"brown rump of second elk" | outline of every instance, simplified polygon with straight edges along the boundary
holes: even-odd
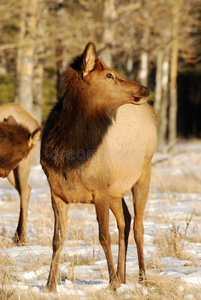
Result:
[[[148,194],[151,169],[151,160],[157,144],[157,122],[156,117],[150,105],[146,103],[149,95],[149,89],[133,81],[122,78],[114,71],[106,66],[96,55],[94,43],[88,43],[82,55],[75,58],[62,77],[60,87],[60,97],[47,119],[43,133],[41,149],[41,162],[43,169],[47,176],[51,191],[52,205],[54,212],[55,220],[52,261],[46,291],[56,291],[57,273],[60,255],[64,243],[67,218],[68,204],[73,203],[93,203],[95,207],[99,229],[99,239],[105,253],[108,265],[110,288],[115,289],[126,281],[125,274],[126,255],[130,228],[131,217],[123,197],[127,191],[131,190],[133,194],[133,201],[135,217],[134,226],[134,237],[136,242],[139,262],[139,279],[143,280],[145,276],[145,269],[143,253],[143,216]],[[119,247],[117,269],[115,271],[111,248],[111,243],[109,229],[109,208],[116,218],[119,232]]]
[[[33,139],[40,129],[36,130],[32,135],[27,128],[21,125],[17,124],[16,120],[10,115],[7,119],[5,118],[3,122],[0,122],[0,177],[7,177],[12,170],[16,168],[21,161],[26,158],[33,147],[36,141]]]
[[[18,225],[13,240],[15,244],[22,245],[28,243],[26,231],[28,207],[31,189],[28,184],[28,180],[31,167],[33,149],[40,138],[41,134],[41,129],[36,119],[26,110],[19,104],[15,103],[10,103],[6,104],[0,105],[0,177],[7,177],[10,182],[20,195],[20,209]]]

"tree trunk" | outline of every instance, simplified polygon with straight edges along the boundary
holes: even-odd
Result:
[[[47,15],[48,11],[47,8],[47,4],[44,3],[40,1],[38,3],[36,14],[37,29],[36,36],[38,43],[37,42],[38,47],[35,48],[33,78],[32,88],[33,90],[33,114],[36,118],[40,125],[42,122],[42,109],[43,89],[43,85],[44,67],[44,63],[45,49],[43,40],[45,33],[45,28],[47,24]]]
[[[43,74],[43,70],[44,70],[42,62],[38,61],[34,69],[33,78],[33,114],[36,118],[39,123],[40,125],[42,121],[42,92]]]
[[[138,76],[138,81],[143,85],[147,86],[148,82],[148,53],[146,51],[142,51],[140,58],[140,68]]]
[[[173,15],[172,34],[172,38],[173,40],[171,50],[171,59],[170,64],[171,62],[170,83],[170,98],[169,117],[169,142],[170,146],[174,145],[176,143],[177,133],[177,75],[178,53],[178,39],[179,17],[179,13],[181,5],[182,0],[178,0],[180,1],[173,4]]]
[[[158,142],[158,149],[159,151],[163,151],[165,147],[167,139],[168,118],[168,112],[167,114],[168,104],[168,93],[169,89],[168,85],[169,81],[169,60],[168,56],[165,56],[162,67],[162,93],[161,112],[159,122]]]
[[[5,53],[3,50],[0,54],[0,75],[4,75],[7,74],[6,63]]]
[[[42,2],[38,2],[37,13],[37,39],[39,47],[36,47],[35,52],[35,58],[33,74],[33,82],[32,86],[33,90],[33,114],[36,118],[39,124],[41,125],[42,123],[42,109],[43,91],[43,87],[44,65],[44,53],[45,51],[43,42],[43,38],[45,33],[45,28],[47,20],[47,13],[48,13],[46,4]],[[40,150],[41,142],[39,141],[36,145],[34,151],[33,164],[39,164],[40,158]]]
[[[162,100],[162,73],[163,57],[163,53],[161,49],[157,54],[156,67],[156,78],[155,95],[154,108],[156,113],[160,119],[161,102]]]
[[[57,96],[59,96],[59,91],[60,79],[61,75],[64,70],[64,64],[65,52],[65,48],[60,38],[55,41],[56,45],[55,54],[56,58],[57,74]]]
[[[147,25],[144,30],[144,31],[141,43],[142,50],[140,58],[140,67],[138,75],[138,81],[142,84],[146,86],[148,85],[148,54],[147,47],[149,44],[150,29]]]
[[[18,70],[17,71],[18,75],[17,90],[16,100],[24,106],[28,111],[32,112],[33,106],[33,95],[32,88],[33,70],[34,66],[33,55],[34,57],[35,40],[34,38],[36,30],[36,14],[37,4],[38,0],[26,0],[24,4],[25,14],[25,21],[22,25],[21,40],[21,49],[19,49],[18,54],[19,55],[18,60],[17,66]]]
[[[42,121],[42,98],[43,94],[42,91],[43,77],[44,69],[42,61],[39,60],[35,66],[34,68],[33,77],[33,107],[32,112],[33,114],[36,118],[39,124],[41,125]],[[40,158],[40,144],[41,146],[40,140],[36,145],[34,149],[33,162],[33,164],[39,164]]]
[[[174,145],[176,143],[177,133],[177,68],[178,50],[178,46],[175,40],[172,50],[171,57],[171,63],[170,82],[170,98],[169,117],[169,143],[170,145]]]
[[[65,53],[66,47],[62,38],[61,39],[60,37],[55,40],[55,55],[56,59],[57,75],[57,98],[59,95],[60,77],[64,70],[65,66]],[[59,2],[58,3],[59,6],[56,12],[56,23],[61,33],[63,29],[64,20],[66,16],[64,10],[62,3],[63,1]]]
[[[114,36],[114,24],[113,24],[117,17],[115,7],[115,0],[106,0],[104,1],[103,14],[103,22],[104,26],[103,27],[103,31],[102,40],[103,44],[107,46],[107,48],[102,52],[101,57],[101,58],[109,68],[110,67],[112,66],[112,58],[111,49],[113,44]]]
[[[15,90],[15,96],[14,100],[16,103],[20,103],[20,80],[22,65],[23,50],[23,46],[25,34],[25,16],[26,16],[25,12],[26,2],[28,0],[21,0],[21,12],[19,20],[19,28],[20,28],[19,32],[17,49],[16,66],[16,71]]]
[[[126,75],[129,79],[134,80],[133,71],[133,61],[134,61],[132,56],[129,54],[127,58],[126,65]]]

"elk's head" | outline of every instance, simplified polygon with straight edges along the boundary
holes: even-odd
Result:
[[[82,55],[82,65],[81,69],[83,80],[87,82],[92,88],[96,97],[96,102],[104,106],[114,106],[118,107],[123,104],[130,103],[138,105],[146,102],[150,93],[148,88],[138,83],[131,80],[125,79],[120,76],[112,69],[106,66],[104,62],[99,59],[96,55],[95,47],[93,43],[88,43]]]

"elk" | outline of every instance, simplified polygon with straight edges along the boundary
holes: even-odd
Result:
[[[8,104],[0,105],[0,177],[7,177],[10,182],[20,195],[20,211],[18,225],[13,239],[14,243],[21,245],[28,243],[26,230],[28,207],[31,190],[30,186],[28,184],[28,180],[31,167],[33,149],[41,135],[41,129],[36,119],[26,110],[19,104],[15,103],[10,103]]]
[[[139,279],[143,280],[145,276],[145,267],[143,253],[143,214],[148,196],[151,168],[151,160],[157,144],[157,122],[156,117],[150,105],[146,102],[149,95],[149,89],[133,81],[121,78],[118,74],[104,64],[96,55],[95,44],[88,43],[82,55],[75,58],[61,78],[59,99],[47,118],[43,133],[41,145],[41,165],[47,177],[51,192],[51,197],[55,220],[53,242],[53,251],[50,271],[46,287],[46,291],[56,291],[57,274],[61,251],[64,243],[67,219],[68,203],[93,203],[95,207],[99,229],[99,240],[105,253],[108,267],[110,288],[115,289],[125,282],[125,272],[126,256],[131,217],[123,197],[127,191],[131,190],[133,194],[133,201],[135,217],[134,226],[134,236],[137,247],[139,266]],[[111,243],[109,231],[109,208],[116,218],[119,232],[119,245],[117,271],[115,269],[111,249]]]

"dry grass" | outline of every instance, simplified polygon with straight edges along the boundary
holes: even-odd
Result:
[[[148,272],[146,286],[142,286],[138,284],[130,284],[138,281],[137,274],[130,275],[127,279],[128,285],[124,286],[123,289],[118,289],[116,293],[104,288],[97,290],[90,285],[87,293],[90,299],[97,300],[105,300],[105,298],[112,300],[132,299],[139,300],[158,300],[175,299],[179,300],[184,299],[184,297],[192,292],[189,287],[182,282],[182,281],[166,278],[158,273],[163,270],[163,266],[161,265],[157,255],[153,254],[152,261],[148,262],[147,265]],[[28,263],[20,263],[19,267],[9,256],[0,256],[0,264],[5,266],[0,275],[0,299],[5,300],[33,300],[37,299],[41,300],[52,299],[57,299],[61,300],[66,299],[81,299],[78,292],[76,296],[76,286],[75,289],[75,297],[68,296],[68,292],[65,289],[65,292],[56,294],[47,294],[42,292],[34,291],[33,289],[21,290],[16,287],[16,277],[12,275],[13,271],[13,265],[15,268],[23,268],[24,271],[27,270],[33,271],[38,269],[42,266],[47,264],[49,266],[50,262],[50,258],[43,256],[39,258],[35,258],[31,254],[26,256]],[[62,254],[62,263],[68,262],[65,272],[61,271],[58,275],[58,280],[63,281],[66,279],[70,280],[75,284],[76,272],[76,266],[91,264],[94,264],[93,257],[88,256],[84,257],[78,253],[71,257]],[[103,268],[101,278],[106,279],[107,270]],[[168,235],[175,235],[174,230]],[[45,274],[44,279],[47,280],[47,274]],[[41,274],[40,279],[44,277]],[[176,235],[180,235],[178,231]],[[178,237],[176,239],[178,242]]]
[[[0,251],[0,264],[1,268],[0,277],[0,299],[5,300],[14,299],[13,297],[15,292],[15,288],[11,287],[10,287],[13,283],[15,279],[16,278],[12,275],[13,267],[17,267],[15,262],[12,259],[12,258],[7,255],[4,256]]]
[[[153,190],[156,192],[164,192],[193,193],[200,193],[201,189],[201,184],[200,177],[199,173],[194,172],[194,167],[201,167],[201,156],[199,151],[190,153],[184,152],[183,153],[184,149],[175,148],[172,154],[167,155],[165,159],[159,160],[157,162],[157,154],[156,152],[155,162],[153,163],[152,170],[151,182],[155,188]]]
[[[147,279],[147,287],[149,291],[149,292],[146,299],[153,300],[178,299],[176,300],[184,299],[184,298],[188,293],[189,292],[188,287],[185,283],[179,280],[172,279],[166,278],[160,275],[154,273],[153,275],[149,275]]]
[[[147,279],[146,286],[143,286],[138,284],[134,284],[118,289],[115,293],[109,289],[104,287],[97,290],[90,285],[87,294],[89,299],[98,300],[123,300],[121,299],[128,300],[134,299],[137,300],[165,300],[169,299],[182,300],[186,297],[188,300],[188,296],[192,292],[189,288],[184,282],[163,277],[154,273],[149,275]],[[68,295],[68,291],[56,294],[47,294],[42,291],[40,292],[32,290],[28,290],[24,291],[18,288],[14,287],[8,288],[6,284],[12,284],[13,280],[11,276],[5,275],[0,282],[0,299],[5,300],[33,300],[37,299],[41,300],[52,299],[62,300],[66,299],[73,300],[81,299],[81,295],[75,291],[75,295]],[[194,299],[200,299],[199,289],[194,288]],[[197,297],[195,296],[197,291]]]
[[[161,262],[158,256],[157,250],[156,252],[155,250],[152,254],[152,258],[151,256],[150,259],[146,261],[146,269],[157,269],[158,273],[160,271],[162,271],[164,270],[164,266]]]
[[[13,296],[14,298],[15,289],[13,288],[8,288],[6,287],[12,283],[12,276],[8,273],[10,272],[4,271],[1,278],[0,287],[0,299],[5,300],[14,299]]]
[[[93,300],[103,300],[107,299],[112,300],[123,300],[121,299],[129,300],[133,299],[138,300],[167,300],[167,299],[171,300],[175,299],[176,300],[183,300],[190,292],[189,288],[182,281],[169,279],[170,278],[165,278],[161,276],[154,273],[154,274],[148,276],[147,278],[146,287],[139,284],[129,286],[125,289],[121,290],[117,290],[116,292],[112,292],[108,289],[104,290],[91,292],[89,295],[91,296]],[[197,292],[199,291],[197,288]]]
[[[66,237],[64,238],[68,241],[72,241],[76,242],[73,244],[80,244],[77,242],[81,240],[84,241],[88,241],[88,239],[86,229],[86,224],[83,223],[78,221],[74,220],[74,218],[69,218],[68,220],[66,232]]]
[[[94,257],[91,256],[89,252],[87,256],[87,253],[85,256],[81,255],[80,255],[76,253],[72,256],[73,255],[69,256],[69,255],[64,253],[61,257],[61,263],[68,262],[70,266],[78,266],[87,265],[91,265],[95,263]]]
[[[201,243],[201,236],[198,232],[197,235],[190,237],[187,238],[188,241],[192,243]]]
[[[191,260],[196,260],[196,257],[191,253],[185,250],[185,246],[187,239],[187,231],[189,227],[190,223],[192,219],[192,215],[188,218],[187,216],[185,231],[183,232],[180,231],[180,226],[178,225],[172,224],[171,228],[166,232],[159,232],[156,238],[155,242],[158,246],[158,250],[157,252],[160,257],[170,256],[180,258],[178,259]]]
[[[170,176],[169,172],[163,171],[163,169],[159,168],[160,169],[152,167],[152,174],[151,181],[156,187],[152,190],[156,192],[168,192],[189,193],[200,193],[201,188],[201,184],[200,179],[197,175],[192,172],[192,173],[183,174],[179,174]],[[186,184],[183,183],[185,182]]]
[[[6,228],[5,231],[1,234],[0,235],[1,236],[0,239],[0,249],[2,249],[9,248],[13,246],[13,242],[9,237],[8,239]]]

